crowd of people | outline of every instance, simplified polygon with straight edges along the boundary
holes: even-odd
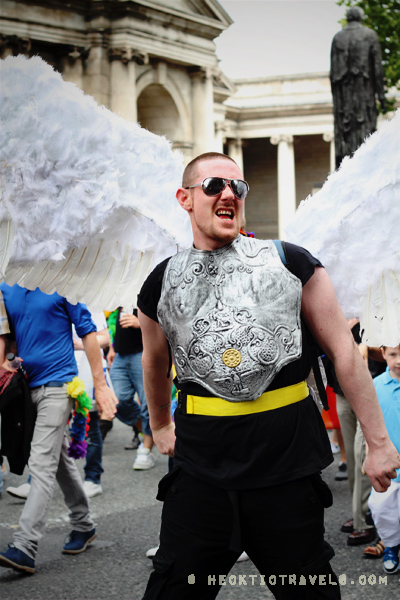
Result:
[[[365,362],[369,350],[354,343],[354,332],[341,311],[328,276],[320,261],[298,245],[240,235],[248,186],[237,164],[225,154],[205,153],[188,163],[176,198],[191,220],[194,246],[161,262],[145,280],[132,314],[121,307],[105,321],[103,313],[93,315],[84,304],[73,305],[56,293],[51,295],[4,283],[0,284],[0,363],[5,374],[22,374],[5,355],[11,351],[21,359],[36,416],[30,446],[28,483],[24,483],[26,500],[12,544],[0,556],[0,566],[34,574],[35,558],[45,527],[55,482],[59,483],[69,510],[72,531],[61,552],[72,554],[83,553],[97,535],[88,499],[102,493],[102,442],[109,433],[115,417],[132,429],[133,440],[128,448],[138,448],[133,468],[142,471],[154,467],[153,444],[174,462],[160,483],[157,498],[163,502],[160,537],[144,599],[212,599],[218,594],[221,578],[245,552],[255,565],[276,598],[291,600],[303,598],[340,598],[340,585],[329,563],[335,552],[324,538],[324,510],[332,504],[332,493],[320,474],[333,461],[332,448],[318,404],[306,381],[317,352],[329,358],[328,374],[335,389],[350,488],[353,496],[352,518],[341,527],[349,533],[348,544],[366,544],[380,538],[368,555],[382,557],[385,572],[398,572],[400,542],[400,347],[376,349],[386,370],[373,380]],[[67,421],[79,411],[89,416],[84,482],[77,471],[67,432]],[[296,587],[285,585],[284,578],[268,583],[270,575],[289,575],[304,583]],[[74,398],[80,398],[85,388],[89,401],[85,412]],[[174,415],[170,405],[176,389],[177,405]],[[313,586],[315,576],[330,584]],[[209,576],[215,575],[217,584],[209,586]],[[8,492],[17,495],[21,490],[9,487]]]

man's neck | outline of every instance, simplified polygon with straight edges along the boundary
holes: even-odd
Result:
[[[210,252],[216,251],[231,245],[239,236],[240,238],[240,233],[236,238],[229,240],[225,242],[217,243],[205,243],[201,242],[196,244],[195,240],[193,243],[193,247],[194,249],[203,251]]]

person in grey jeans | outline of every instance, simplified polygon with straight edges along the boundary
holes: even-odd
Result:
[[[5,552],[0,553],[0,566],[29,573],[35,573],[35,558],[40,540],[43,536],[56,479],[60,486],[68,507],[72,530],[61,551],[66,554],[82,553],[97,535],[82,482],[74,460],[68,454],[68,439],[65,431],[69,415],[73,407],[73,399],[67,394],[67,385],[78,373],[74,352],[72,333],[72,323],[81,338],[92,370],[96,400],[100,412],[111,418],[115,412],[116,397],[105,381],[95,326],[85,305],[80,303],[73,305],[56,293],[48,295],[38,289],[31,291],[16,285],[11,287],[2,282],[1,288],[10,324],[24,368],[28,374],[32,400],[37,410],[37,415],[28,466],[31,476],[31,489],[19,520],[20,529],[14,534],[14,541]]]

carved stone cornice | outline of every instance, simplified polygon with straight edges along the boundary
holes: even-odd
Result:
[[[188,70],[188,71],[192,79],[197,80],[204,81],[208,79],[214,75],[213,71],[215,70],[210,67],[193,67]]]
[[[97,29],[88,30],[87,39],[90,47],[100,47],[105,49],[109,49],[109,44],[110,32],[108,28],[104,26]]]
[[[224,121],[216,121],[214,127],[215,125],[215,131],[216,133],[223,132],[221,133],[226,133],[229,129],[227,125]]]
[[[214,86],[215,85],[218,87],[225,87],[225,80],[223,72],[219,69],[213,69],[212,72]]]
[[[183,152],[187,151],[187,152],[192,150],[194,145],[192,142],[184,141],[174,141],[172,144],[172,148]]]
[[[145,52],[143,52],[137,49],[132,49],[131,47],[131,60],[138,64],[139,65],[147,65],[149,62],[149,55]]]
[[[288,144],[292,144],[293,142],[293,135],[287,134],[282,134],[280,135],[272,136],[270,139],[271,144],[275,145],[279,145],[279,143],[284,142]]]
[[[76,47],[71,47],[70,51],[67,54],[70,64],[74,64],[77,60],[81,60],[83,61],[87,59],[89,55],[90,49],[90,47],[78,47],[74,46]]]
[[[110,62],[117,60],[121,61],[125,65],[132,61],[139,65],[143,65],[148,64],[149,60],[148,54],[139,50],[127,47],[123,47],[121,48],[110,48],[108,52]]]
[[[10,48],[15,56],[19,54],[28,54],[31,48],[31,40],[26,37],[21,37],[14,35],[8,35],[0,34],[0,52],[3,52],[6,48]]]
[[[119,61],[120,61],[124,64],[128,63],[130,59],[130,55],[129,50],[128,48],[109,48],[108,53],[109,58],[110,62]]]

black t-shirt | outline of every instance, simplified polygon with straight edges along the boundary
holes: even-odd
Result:
[[[117,317],[114,344],[114,350],[122,356],[130,354],[135,354],[143,351],[142,338],[142,334],[140,328],[129,327],[127,328],[122,328],[119,321],[122,308],[119,308]],[[133,314],[137,317],[137,309],[133,309]]]
[[[333,459],[328,436],[317,406],[310,396],[303,401],[277,409],[251,415],[227,417],[217,417],[181,414],[178,408],[175,413],[176,436],[175,463],[194,476],[227,489],[244,489],[265,487],[297,479],[320,471],[331,463]],[[169,258],[155,268],[143,285],[138,298],[138,306],[145,315],[157,322],[157,306],[160,298],[164,274]],[[309,348],[306,338],[308,334],[303,326],[303,352],[301,358],[283,367],[267,389],[271,390],[295,384],[307,378],[310,370]],[[322,267],[321,263],[306,250],[286,242],[285,249],[288,269],[305,284],[313,274],[316,266]],[[199,385],[190,383],[180,386],[182,390],[206,397],[212,395]]]

